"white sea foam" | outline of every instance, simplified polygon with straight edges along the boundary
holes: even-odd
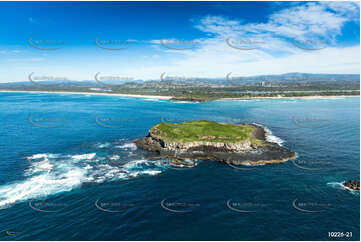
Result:
[[[116,160],[120,159],[120,156],[118,155],[114,155],[109,158],[111,160]]]
[[[186,103],[193,104],[197,102],[185,101],[173,101],[173,103]]]
[[[41,154],[35,154],[31,156],[27,157],[25,157],[29,160],[39,159],[52,158],[56,158],[57,156],[56,154],[52,154],[45,153]]]
[[[158,170],[144,170],[146,171],[142,171],[141,174],[156,175],[160,174],[162,172]]]
[[[99,148],[106,148],[110,146],[110,143],[100,143],[102,144],[97,144],[96,147]]]
[[[88,170],[93,168],[94,167],[88,164],[84,167],[84,169],[88,169]]]
[[[72,159],[77,160],[89,160],[93,159],[96,155],[96,153],[91,153],[87,154],[75,155],[71,156]]]
[[[263,125],[256,123],[251,123],[257,126],[263,127],[265,131],[265,135],[266,141],[279,144],[281,147],[282,145],[285,141],[278,137],[272,134],[272,131],[268,129],[268,128]]]
[[[69,167],[69,170],[64,171],[60,174],[49,172],[43,172],[42,174],[31,177],[23,181],[15,182],[11,184],[5,185],[0,187],[0,208],[5,208],[10,205],[16,202],[31,199],[43,197],[53,194],[60,193],[60,192],[69,191],[83,183],[86,179],[85,173],[82,169],[75,167]]]
[[[282,146],[282,145],[285,141],[278,137],[272,134],[272,131],[270,130],[266,127],[262,125],[254,123],[255,125],[262,126],[264,128],[265,132],[266,141],[273,143],[277,143],[278,145]]]
[[[53,167],[49,160],[46,158],[42,160],[37,162],[31,162],[30,168],[27,170],[28,172],[27,174],[29,175],[36,172],[43,170],[51,170]]]
[[[152,98],[145,98],[142,100],[147,101],[151,101],[160,102],[164,102],[164,100]]]
[[[4,185],[0,186],[0,209],[6,208],[14,203],[32,199],[36,199],[63,192],[69,191],[80,186],[84,183],[103,183],[103,182],[133,178],[142,175],[149,175],[151,176],[160,174],[165,168],[162,162],[158,160],[135,159],[128,162],[125,162],[133,157],[122,153],[109,156],[98,157],[96,153],[86,153],[73,155],[63,154],[36,154],[26,157],[29,162],[29,167],[24,171],[25,180],[21,181],[17,181]],[[124,150],[134,149],[134,143],[127,143],[122,146]],[[115,164],[110,161],[115,160],[123,160],[125,157],[124,164]]]
[[[137,148],[135,144],[133,143],[127,143],[122,145],[116,146],[114,147],[119,148],[125,149],[123,148],[127,149],[136,150]]]
[[[328,182],[327,185],[337,189],[347,190],[351,192],[351,193],[355,195],[359,194],[359,191],[358,191],[351,189],[348,187],[344,185],[345,181],[341,182]]]
[[[340,188],[344,190],[350,189],[349,188],[343,185],[345,181],[341,182],[329,182],[326,184],[334,188]]]
[[[247,162],[246,163],[242,163],[241,165],[248,166],[262,166],[266,164],[254,164]]]
[[[157,175],[161,173],[161,171],[157,170],[146,170],[142,171],[138,171],[132,172],[128,175],[132,177],[137,177],[139,175],[144,175],[142,174],[151,175]]]
[[[146,159],[143,159],[139,160],[134,160],[129,162],[123,166],[124,168],[129,169],[140,168],[142,164],[147,164],[145,165],[149,164],[149,161],[145,160]]]

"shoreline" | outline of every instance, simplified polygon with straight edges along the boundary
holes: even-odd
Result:
[[[28,91],[18,90],[20,91],[14,90],[0,90],[0,93],[14,93],[18,92],[23,93],[39,93],[58,94],[66,94],[85,95],[91,95],[106,96],[110,96],[129,97],[150,98],[165,99],[170,99],[173,97],[171,96],[163,96],[149,95],[129,94],[108,93],[85,92],[76,92],[56,91]]]
[[[314,95],[316,96],[309,96],[291,97],[256,97],[238,98],[221,98],[216,100],[242,100],[259,99],[315,99],[332,98],[339,98],[356,97],[360,97],[360,95],[338,95],[322,96],[317,95],[319,96]]]
[[[108,96],[129,97],[134,97],[150,99],[158,99],[169,100],[176,97],[170,96],[145,95],[137,94],[131,94],[109,93],[86,92],[77,92],[69,91],[71,92],[61,91],[34,91],[14,90],[0,90],[0,93],[36,93],[59,94],[63,94],[86,95]],[[261,97],[263,96],[255,97],[246,97],[226,98],[222,98],[211,100],[209,101],[226,100],[241,100],[264,99],[313,99],[336,98],[359,97],[361,96],[359,95],[338,95],[322,96],[317,95],[313,96],[309,96],[291,97]]]

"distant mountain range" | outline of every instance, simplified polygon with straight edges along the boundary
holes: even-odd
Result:
[[[19,88],[24,87],[28,88],[34,86],[46,86],[50,85],[59,88],[86,87],[103,87],[107,84],[112,85],[149,85],[158,85],[163,83],[168,85],[182,85],[197,86],[202,84],[221,85],[229,86],[246,84],[246,85],[270,83],[276,84],[289,85],[300,83],[316,84],[345,85],[343,84],[354,85],[360,83],[360,74],[321,74],[299,73],[288,73],[277,75],[265,75],[242,77],[234,75],[230,73],[223,78],[180,78],[178,79],[173,77],[168,79],[166,76],[162,79],[145,81],[139,80],[119,82],[111,81],[103,81],[104,85],[93,80],[75,81],[68,80],[64,81],[45,81],[37,82],[41,85],[37,85],[29,81],[19,82],[8,82],[0,83],[0,88]]]

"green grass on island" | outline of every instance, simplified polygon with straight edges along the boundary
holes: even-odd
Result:
[[[213,121],[201,120],[199,121],[190,121],[182,123],[172,123],[166,122],[158,124],[151,128],[150,132],[151,132],[154,137],[160,138],[166,142],[192,142],[196,141],[213,142],[225,142],[229,143],[240,142],[250,140],[253,145],[261,145],[264,143],[260,140],[254,138],[252,134],[255,128],[253,126],[246,124],[240,124],[218,123]]]

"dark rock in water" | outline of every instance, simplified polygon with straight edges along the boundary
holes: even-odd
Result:
[[[356,180],[349,180],[345,182],[344,183],[343,185],[353,190],[360,190],[360,181]]]
[[[194,162],[190,162],[175,158],[172,158],[171,162],[169,163],[177,166],[180,166],[191,167],[195,166],[195,163]]]

